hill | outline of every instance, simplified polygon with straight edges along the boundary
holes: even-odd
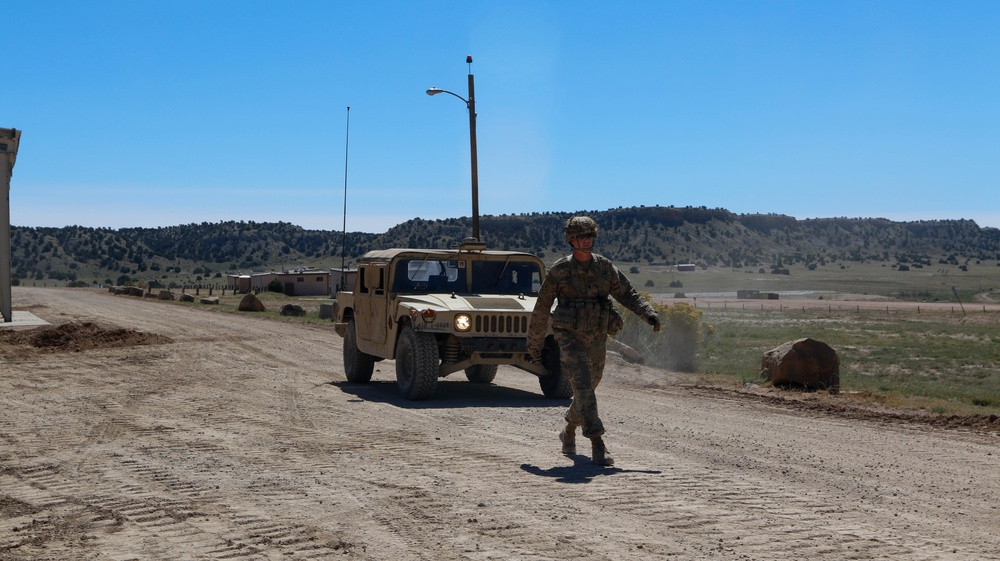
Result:
[[[619,263],[654,264],[696,263],[703,267],[781,267],[787,263],[807,264],[831,261],[879,261],[906,264],[948,263],[959,266],[971,260],[1000,260],[1000,229],[980,227],[972,220],[897,222],[879,218],[827,218],[802,220],[778,214],[735,214],[723,209],[652,206],[569,212],[528,213],[481,217],[481,235],[490,248],[531,252],[550,262],[566,253],[561,224],[573,214],[590,214],[600,225],[598,251]],[[368,250],[392,247],[451,247],[469,234],[472,220],[465,217],[439,220],[411,219],[380,234],[309,230],[287,223],[225,222],[182,225],[163,228],[126,228],[117,230],[74,226],[59,228],[12,227],[12,277],[23,282],[54,281],[87,284],[121,284],[129,282],[210,282],[227,272],[304,267],[334,267],[349,264]]]

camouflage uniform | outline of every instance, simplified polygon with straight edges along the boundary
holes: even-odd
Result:
[[[528,334],[528,348],[530,353],[537,355],[543,344],[553,303],[559,300],[555,311],[551,313],[552,329],[560,350],[561,367],[573,387],[573,401],[565,417],[569,428],[574,431],[576,426],[582,426],[584,436],[593,439],[604,434],[604,426],[598,414],[595,390],[602,377],[605,363],[608,326],[613,307],[610,296],[651,324],[657,316],[655,310],[631,285],[628,279],[608,259],[593,253],[591,261],[581,263],[570,257],[561,258],[549,270],[541,286],[533,313]]]

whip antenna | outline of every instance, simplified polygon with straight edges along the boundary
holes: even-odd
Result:
[[[347,110],[347,121],[345,147],[345,168],[344,191],[343,220],[342,255],[342,260],[340,284],[341,290],[345,290],[346,278],[346,226],[347,204],[348,170],[349,140],[350,107],[348,105]]]

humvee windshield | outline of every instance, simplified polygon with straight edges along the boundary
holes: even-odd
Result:
[[[541,271],[535,262],[510,259],[503,261],[463,260],[446,261],[419,259],[405,259],[397,262],[392,290],[398,293],[447,292],[481,294],[536,294],[541,284]],[[471,271],[471,287],[469,287],[469,277]]]

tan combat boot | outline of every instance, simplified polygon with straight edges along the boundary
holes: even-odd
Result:
[[[606,447],[601,437],[591,437],[592,447],[592,460],[594,464],[605,466],[610,466],[614,464],[614,459],[609,455],[608,455]]]
[[[568,424],[559,434],[560,441],[562,442],[562,449],[561,447],[562,454],[569,455],[576,454],[576,444],[575,439],[576,427]]]

